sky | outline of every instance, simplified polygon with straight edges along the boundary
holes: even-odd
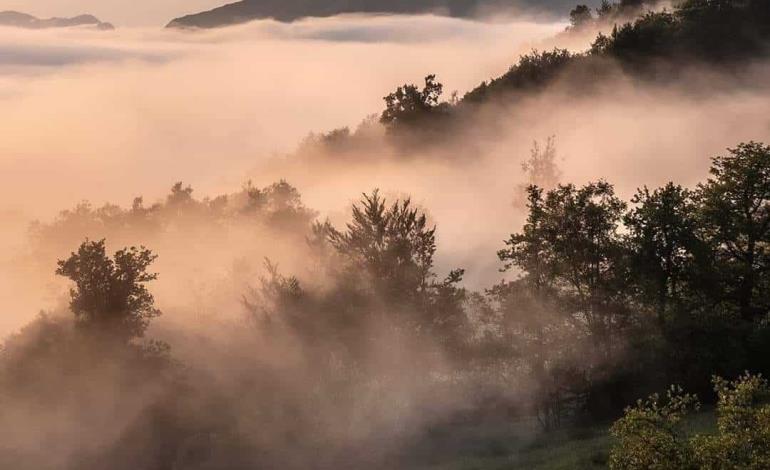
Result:
[[[132,1],[122,0],[0,0],[0,10],[15,10],[41,17],[61,16],[68,17],[86,13],[97,16],[100,20],[113,23],[118,26],[162,26],[168,23],[171,19],[186,14],[210,9],[231,2],[222,0],[136,0]]]

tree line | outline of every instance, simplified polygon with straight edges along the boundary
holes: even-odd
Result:
[[[650,83],[670,83],[678,79],[687,67],[700,66],[719,71],[733,72],[749,64],[754,59],[767,56],[770,33],[770,6],[765,0],[684,0],[676,2],[669,8],[656,8],[658,1],[625,0],[618,2],[606,1],[594,12],[585,5],[578,5],[571,13],[571,26],[565,34],[577,33],[592,25],[611,25],[611,32],[599,33],[587,51],[576,53],[560,48],[541,51],[535,50],[524,55],[501,76],[485,81],[462,96],[455,94],[443,101],[444,87],[435,75],[427,75],[423,85],[404,84],[384,97],[385,108],[377,117],[386,130],[386,141],[407,156],[417,151],[439,147],[477,121],[482,105],[493,104],[513,106],[523,98],[535,95],[558,83],[572,96],[587,96],[599,90],[602,85],[611,85],[619,70],[634,80]],[[311,142],[338,158],[348,150],[373,139],[372,120],[366,120],[355,131],[345,128],[312,137]],[[489,127],[494,125],[484,122],[485,131]]]

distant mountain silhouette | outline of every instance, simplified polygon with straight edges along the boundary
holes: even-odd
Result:
[[[563,13],[564,9],[574,4],[576,0],[318,0],[314,1],[300,0],[243,0],[236,3],[228,4],[209,11],[184,16],[171,21],[168,26],[172,28],[213,28],[239,24],[258,19],[271,18],[280,21],[289,22],[305,17],[325,17],[347,13],[375,13],[412,14],[433,12],[451,17],[471,17],[487,9],[518,7],[531,10],[545,10]]]
[[[111,30],[115,28],[111,23],[102,22],[92,15],[81,15],[70,18],[55,18],[41,19],[28,14],[14,11],[4,11],[0,13],[0,26],[20,27],[30,29],[39,29],[69,27],[80,26],[93,26],[101,30]]]

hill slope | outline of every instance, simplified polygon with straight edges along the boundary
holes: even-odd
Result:
[[[243,23],[258,19],[272,18],[279,21],[290,22],[303,17],[324,17],[348,13],[382,13],[401,14],[436,13],[456,17],[470,17],[487,9],[521,8],[531,10],[551,10],[555,12],[563,12],[566,7],[572,4],[575,0],[548,0],[544,1],[532,0],[330,0],[310,2],[303,0],[243,0],[208,11],[192,14],[172,20],[167,27],[194,28],[213,28]]]

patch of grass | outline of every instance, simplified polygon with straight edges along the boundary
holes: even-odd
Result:
[[[610,442],[607,426],[585,427],[572,427],[544,433],[534,420],[524,420],[516,422],[496,425],[459,426],[451,431],[452,437],[444,436],[440,443],[436,442],[427,453],[431,458],[423,460],[423,464],[409,468],[424,470],[498,470],[523,469],[579,469],[606,468]]]
[[[598,426],[594,427],[567,429],[544,434],[531,445],[522,449],[512,460],[510,468],[520,468],[544,470],[579,469],[595,469],[606,468],[611,443],[607,426]]]
[[[421,465],[407,467],[422,470],[512,470],[516,469],[541,470],[606,469],[612,440],[609,434],[610,423],[591,426],[572,426],[544,433],[534,421],[520,421],[513,423],[499,423],[493,426],[489,423],[442,428],[440,433],[441,437],[424,451],[426,458]],[[705,410],[688,418],[684,424],[687,434],[712,433],[715,429],[715,416],[713,410]]]

